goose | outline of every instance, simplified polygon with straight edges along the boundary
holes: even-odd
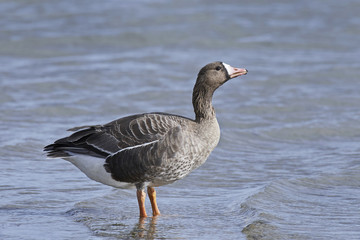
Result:
[[[154,217],[160,215],[156,200],[156,187],[172,183],[187,176],[190,172],[202,165],[219,142],[220,136],[220,129],[212,103],[213,94],[215,90],[230,79],[247,74],[247,69],[233,67],[220,61],[206,64],[199,72],[193,90],[192,101],[195,114],[195,119],[188,118],[172,114],[157,112],[138,114],[124,117],[102,125],[82,126],[69,129],[74,132],[69,136],[59,139],[53,143],[44,147],[48,158],[61,158],[70,162],[82,171],[87,177],[98,182],[117,188],[125,188],[136,187],[136,192],[141,219],[147,217],[145,206],[146,190],[149,197]]]

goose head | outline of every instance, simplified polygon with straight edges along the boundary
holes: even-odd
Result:
[[[239,68],[233,67],[228,64],[219,61],[217,62],[210,63],[203,67],[199,72],[197,80],[196,85],[202,85],[210,90],[214,90],[213,91],[229,80],[233,78],[247,74],[248,70],[244,68]]]

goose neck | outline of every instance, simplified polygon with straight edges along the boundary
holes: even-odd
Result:
[[[192,98],[194,110],[196,118],[196,122],[201,122],[204,120],[208,120],[216,117],[215,115],[215,111],[212,105],[212,100],[213,92],[215,92],[203,87],[195,85],[193,93],[193,100]]]

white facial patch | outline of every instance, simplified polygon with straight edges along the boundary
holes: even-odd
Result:
[[[229,65],[225,63],[222,64],[225,66],[225,67],[227,71],[229,76],[235,72],[234,68]]]

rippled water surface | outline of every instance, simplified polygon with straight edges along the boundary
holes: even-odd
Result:
[[[6,0],[0,2],[0,84],[1,88],[0,101],[0,239],[252,239],[360,239],[360,16],[360,2],[355,0],[335,1],[230,1],[80,1]],[[221,141],[205,164],[186,178],[173,184],[158,188],[158,203],[163,216],[139,221],[135,190],[114,189],[91,181],[72,165],[60,159],[46,159],[42,147],[67,134],[65,130],[74,126],[103,123],[134,113],[161,111],[192,117],[191,92],[198,71],[204,64],[217,60],[248,69],[250,74],[228,82],[215,93],[214,102],[222,132]]]

